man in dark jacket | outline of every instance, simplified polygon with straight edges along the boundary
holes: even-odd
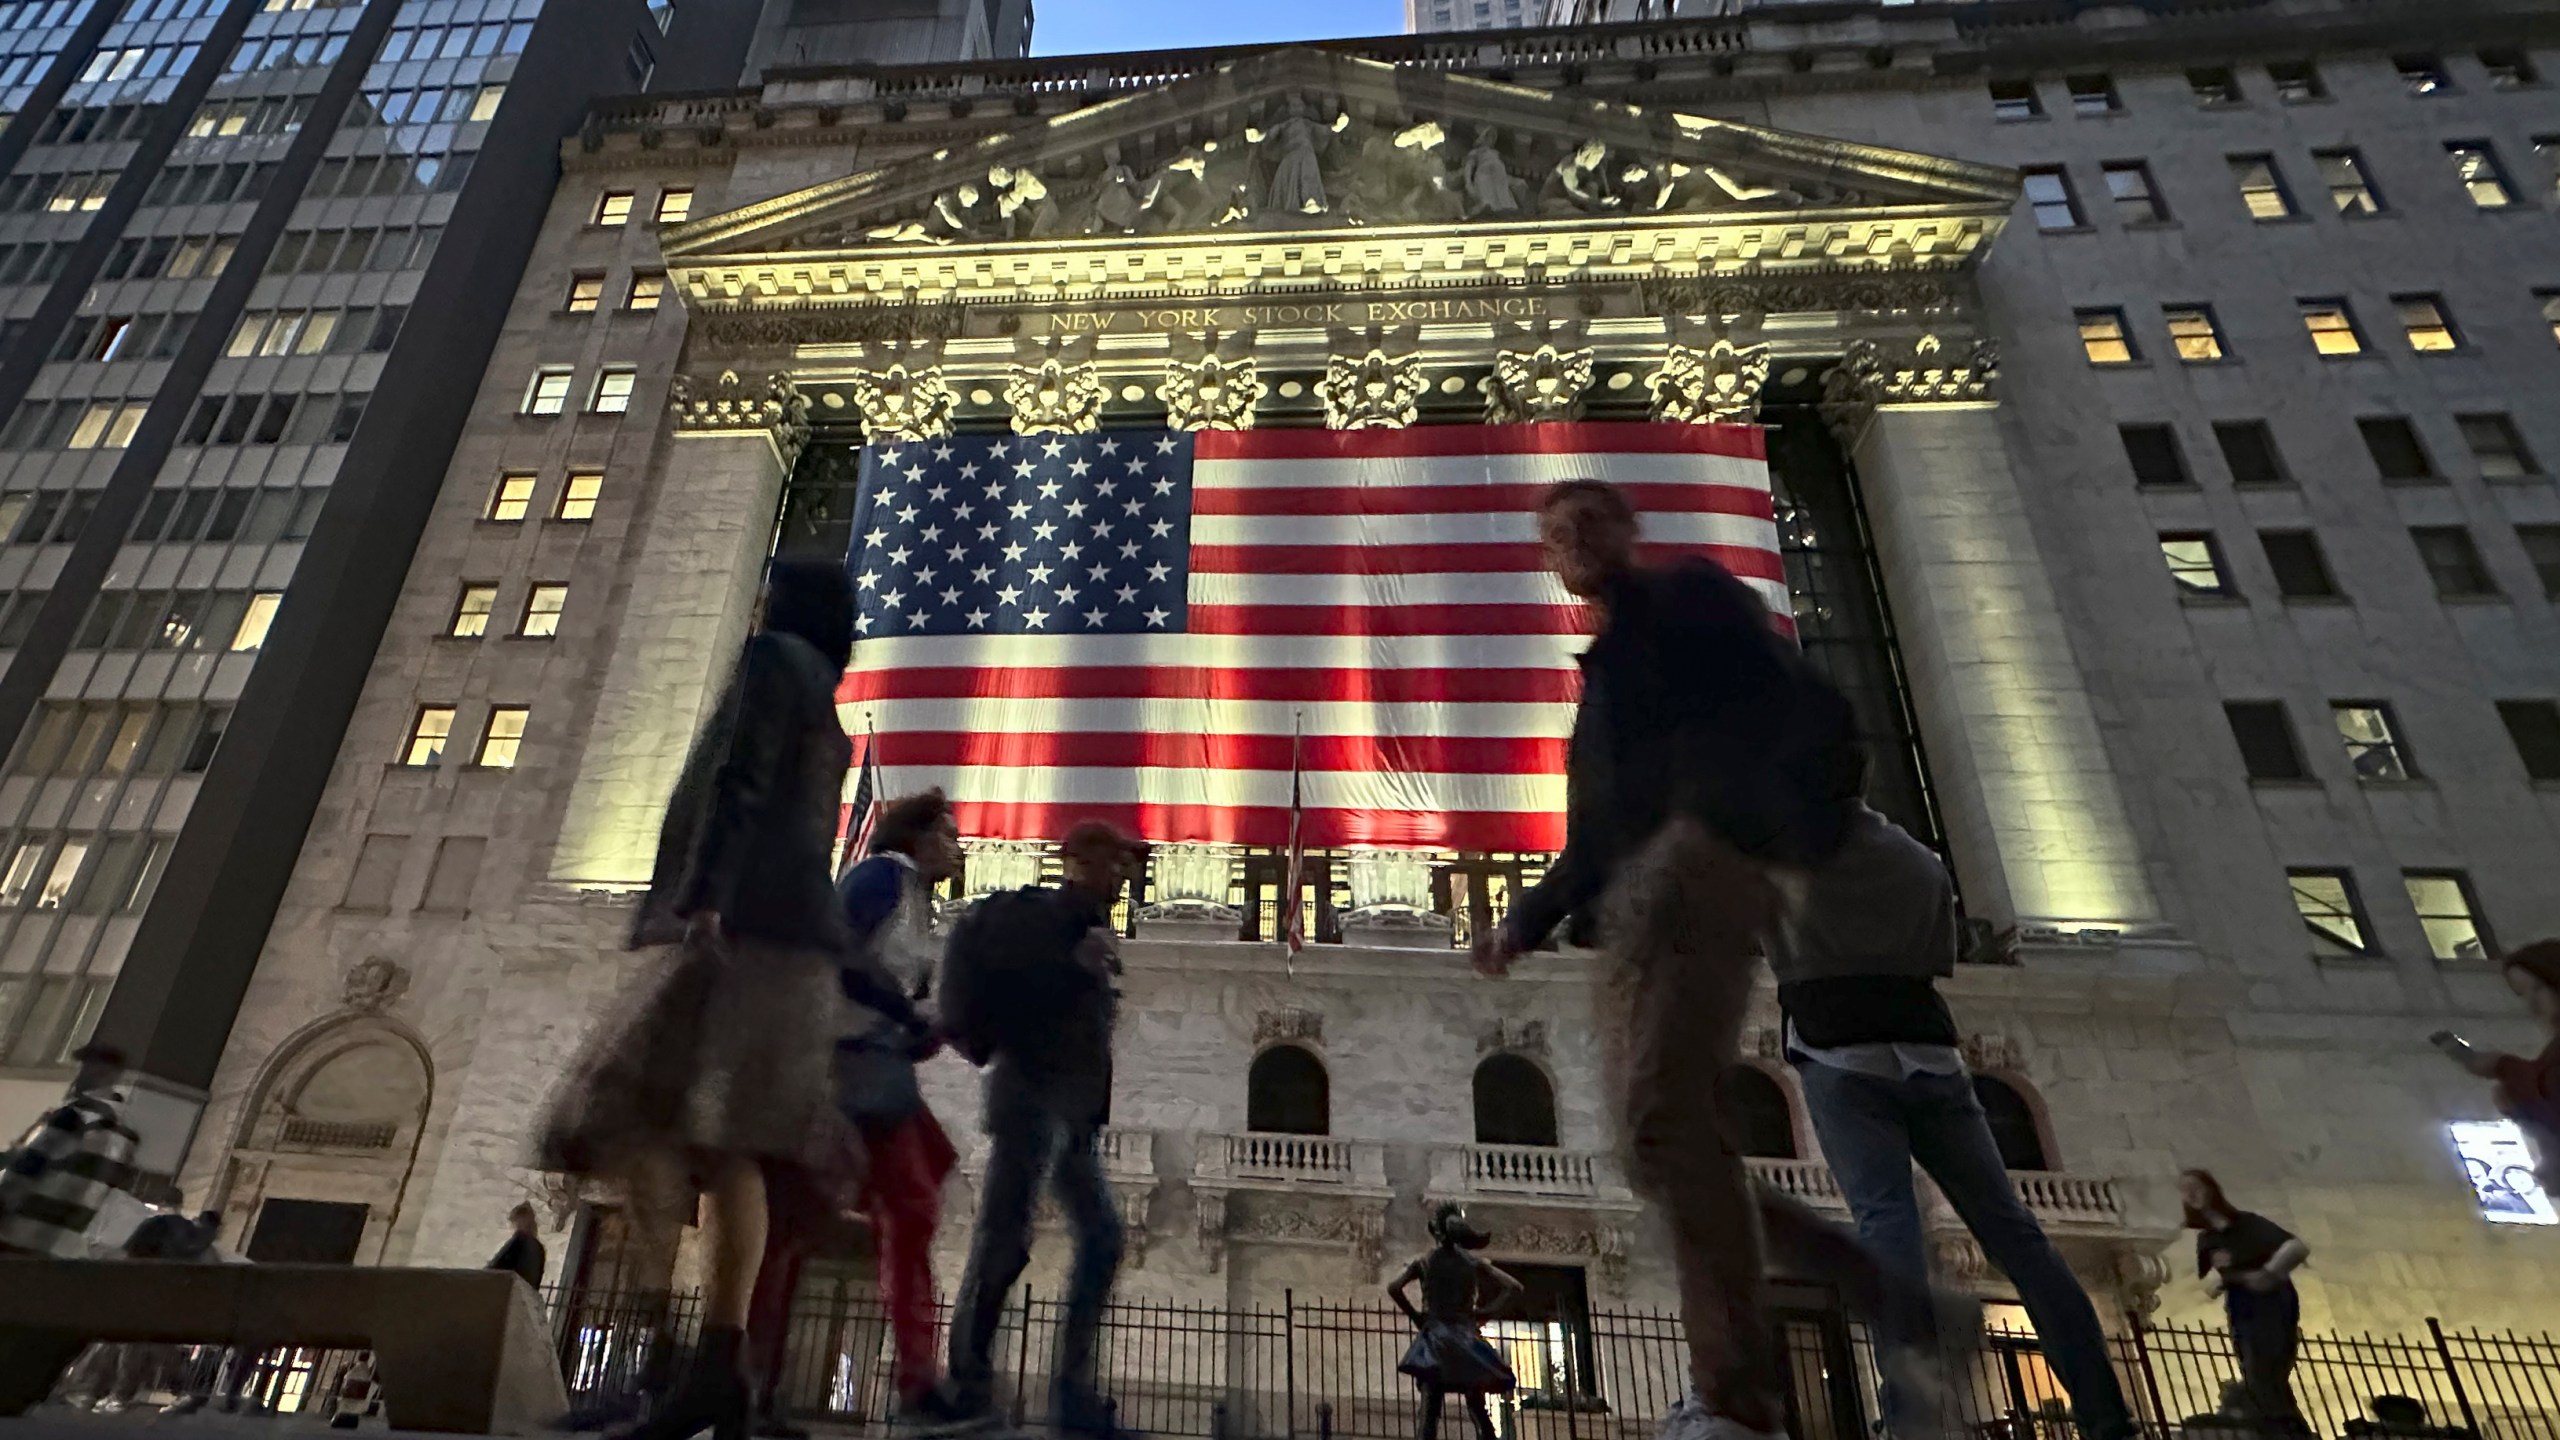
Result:
[[[547,1253],[539,1238],[538,1214],[531,1203],[520,1203],[508,1214],[513,1233],[484,1269],[509,1270],[517,1274],[538,1294],[544,1281],[547,1264]]]
[[[1595,999],[1609,1077],[1638,1189],[1669,1219],[1694,1388],[1665,1429],[1668,1440],[1742,1440],[1781,1433],[1784,1378],[1763,1311],[1761,1212],[1736,1149],[1721,1130],[1715,1096],[1738,1052],[1760,933],[1781,909],[1771,867],[1814,863],[1836,847],[1859,766],[1847,704],[1772,627],[1766,605],[1737,578],[1703,559],[1657,570],[1636,564],[1637,516],[1621,492],[1595,479],[1557,484],[1540,504],[1540,537],[1564,589],[1589,603],[1601,623],[1582,660],[1583,690],[1568,750],[1567,842],[1546,875],[1477,946],[1478,968],[1497,976],[1572,913],[1597,904],[1608,964]]]
[[[1109,1434],[1115,1427],[1094,1382],[1098,1329],[1122,1253],[1122,1228],[1100,1162],[1098,1141],[1108,1111],[1119,963],[1109,923],[1110,906],[1143,867],[1148,847],[1104,821],[1088,820],[1075,825],[1061,842],[1064,882],[1038,910],[1024,911],[1023,954],[1012,968],[1025,992],[1010,1001],[1041,1016],[1040,1024],[999,1027],[993,1045],[967,1017],[994,998],[952,993],[965,977],[956,969],[945,992],[945,1016],[963,1049],[987,1063],[985,1127],[991,1141],[980,1211],[953,1317],[948,1368],[951,1408],[978,1415],[992,1406],[992,1346],[1010,1287],[1028,1262],[1035,1201],[1045,1174],[1073,1231],[1073,1260],[1056,1361],[1056,1423],[1068,1433]]]

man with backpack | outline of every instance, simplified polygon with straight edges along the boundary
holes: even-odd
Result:
[[[987,1069],[985,1127],[991,1142],[979,1214],[952,1320],[947,1408],[972,1417],[989,1413],[993,1397],[992,1347],[1009,1290],[1028,1262],[1036,1197],[1047,1177],[1073,1232],[1073,1263],[1055,1367],[1055,1422],[1069,1434],[1107,1436],[1118,1429],[1094,1379],[1098,1329],[1122,1253],[1121,1225],[1099,1160],[1099,1133],[1108,1113],[1120,964],[1110,925],[1110,907],[1143,868],[1149,847],[1105,821],[1087,820],[1072,827],[1062,841],[1063,883],[1056,888],[1030,887],[986,897],[955,927],[945,959],[940,1018],[954,1046]]]
[[[1861,768],[1848,704],[1772,626],[1765,603],[1736,577],[1704,559],[1658,569],[1636,564],[1637,516],[1622,491],[1595,479],[1559,482],[1539,504],[1540,541],[1563,587],[1592,606],[1599,629],[1581,659],[1584,684],[1567,753],[1567,843],[1546,874],[1475,947],[1478,969],[1497,976],[1571,914],[1597,904],[1606,963],[1595,999],[1603,1052],[1637,1188],[1669,1221],[1693,1386],[1665,1427],[1665,1440],[1756,1440],[1783,1432],[1784,1375],[1764,1311],[1762,1215],[1737,1148],[1722,1131],[1716,1095],[1738,1053],[1761,935],[1782,911],[1778,874],[1823,862],[1839,847]]]

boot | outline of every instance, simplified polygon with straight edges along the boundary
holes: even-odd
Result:
[[[746,1440],[752,1397],[739,1366],[744,1331],[738,1326],[713,1326],[702,1330],[691,1369],[674,1393],[641,1424],[608,1432],[609,1440],[685,1440],[706,1429],[713,1430],[716,1440]]]

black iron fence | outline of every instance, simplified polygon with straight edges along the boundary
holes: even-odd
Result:
[[[1099,1353],[1101,1381],[1124,1425],[1149,1434],[1215,1440],[1397,1440],[1415,1433],[1416,1392],[1395,1368],[1413,1334],[1401,1313],[1382,1305],[1301,1302],[1290,1296],[1276,1309],[1124,1302],[1107,1311]],[[2488,1440],[2560,1440],[2560,1339],[2447,1331],[2431,1320],[2423,1337],[2303,1335],[2293,1385],[2307,1423],[2316,1437],[2412,1434],[2376,1423],[2376,1399],[2402,1396],[2422,1407],[2430,1425]],[[1687,1351],[1677,1317],[1651,1312],[1597,1311],[1584,1315],[1494,1322],[1487,1331],[1520,1375],[1520,1390],[1496,1407],[1505,1440],[1646,1440],[1687,1387]],[[886,1313],[874,1291],[847,1284],[808,1287],[794,1312],[782,1388],[792,1412],[814,1422],[881,1424],[893,1404]],[[585,1293],[553,1306],[564,1373],[577,1402],[608,1406],[676,1374],[699,1322],[695,1296]],[[2135,1325],[2111,1342],[2126,1396],[2147,1434],[2235,1440],[2264,1433],[2248,1421],[2224,1417],[2239,1367],[2226,1332],[2206,1327]],[[1775,1318],[1788,1372],[1789,1431],[1799,1440],[1865,1440],[1877,1415],[1875,1354],[1863,1329],[1828,1311],[1783,1311]],[[2062,1389],[2031,1334],[1993,1329],[1949,1385],[1957,1420],[1978,1440],[2078,1440]],[[1011,1301],[999,1337],[1000,1405],[1016,1423],[1037,1425],[1049,1418],[1050,1364],[1064,1305],[1025,1290]],[[1464,1434],[1462,1416],[1444,1417],[1444,1435]]]

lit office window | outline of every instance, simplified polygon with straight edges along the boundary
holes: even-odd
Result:
[[[463,585],[445,634],[457,638],[474,638],[486,635],[497,595],[497,585],[473,583]]]
[[[2093,365],[2130,364],[2137,358],[2120,309],[2108,308],[2076,311],[2076,322],[2086,358]]]
[[[481,768],[511,768],[515,764],[530,710],[521,706],[495,706],[490,710],[487,725],[473,763]]]
[[[2389,782],[2415,779],[2416,771],[2388,706],[2379,702],[2367,701],[2332,702],[2333,720],[2358,780]]]
[[[2362,354],[2364,347],[2347,302],[2338,298],[2305,299],[2298,302],[2306,329],[2316,352],[2323,356],[2346,357]]]
[[[665,224],[680,222],[689,218],[695,192],[689,187],[668,187],[660,192],[655,213],[656,223]]]
[[[417,711],[403,754],[402,764],[411,767],[432,767],[439,764],[451,734],[456,709],[450,706],[424,706]]]
[[[572,472],[566,479],[557,507],[556,518],[564,521],[583,522],[593,520],[604,477],[601,472]]]
[[[2230,155],[2228,162],[2235,183],[2250,215],[2260,221],[2293,218],[2297,213],[2271,155]]]
[[[2457,871],[2408,871],[2403,874],[2405,888],[2427,938],[2432,958],[2441,961],[2481,961],[2497,954],[2466,876]]]
[[[2487,141],[2447,142],[2445,149],[2454,166],[2457,177],[2476,206],[2483,209],[2505,208],[2516,203],[2516,198]]]
[[[521,522],[528,515],[536,480],[533,474],[512,472],[500,475],[493,488],[482,519],[499,522]]]
[[[2214,314],[2208,305],[2186,305],[2182,306],[2164,306],[2164,320],[2177,354],[2182,361],[2193,363],[2217,361],[2225,358],[2225,352]]]
[[[525,612],[521,618],[517,634],[529,638],[549,638],[557,635],[569,587],[564,584],[537,584],[530,588]]]
[[[589,409],[595,413],[619,414],[628,411],[636,380],[636,370],[629,367],[606,367],[599,371]]]
[[[633,208],[634,192],[608,190],[600,196],[594,215],[593,223],[600,226],[621,226],[628,223]]]
[[[2160,549],[2171,577],[2183,595],[2226,597],[2232,593],[2213,536],[2200,532],[2163,533],[2159,538]]]
[[[234,652],[251,651],[262,648],[281,602],[282,592],[252,592],[228,647]]]
[[[564,411],[573,372],[567,367],[544,367],[535,373],[526,391],[521,413],[536,416],[556,416]]]
[[[2460,341],[2440,296],[2425,294],[2393,296],[2394,311],[2412,348],[2422,353],[2455,351],[2460,348]]]
[[[2294,869],[2287,872],[2295,909],[2312,936],[2315,949],[2321,953],[2361,955],[2371,953],[2367,926],[2351,874],[2341,870]]]

